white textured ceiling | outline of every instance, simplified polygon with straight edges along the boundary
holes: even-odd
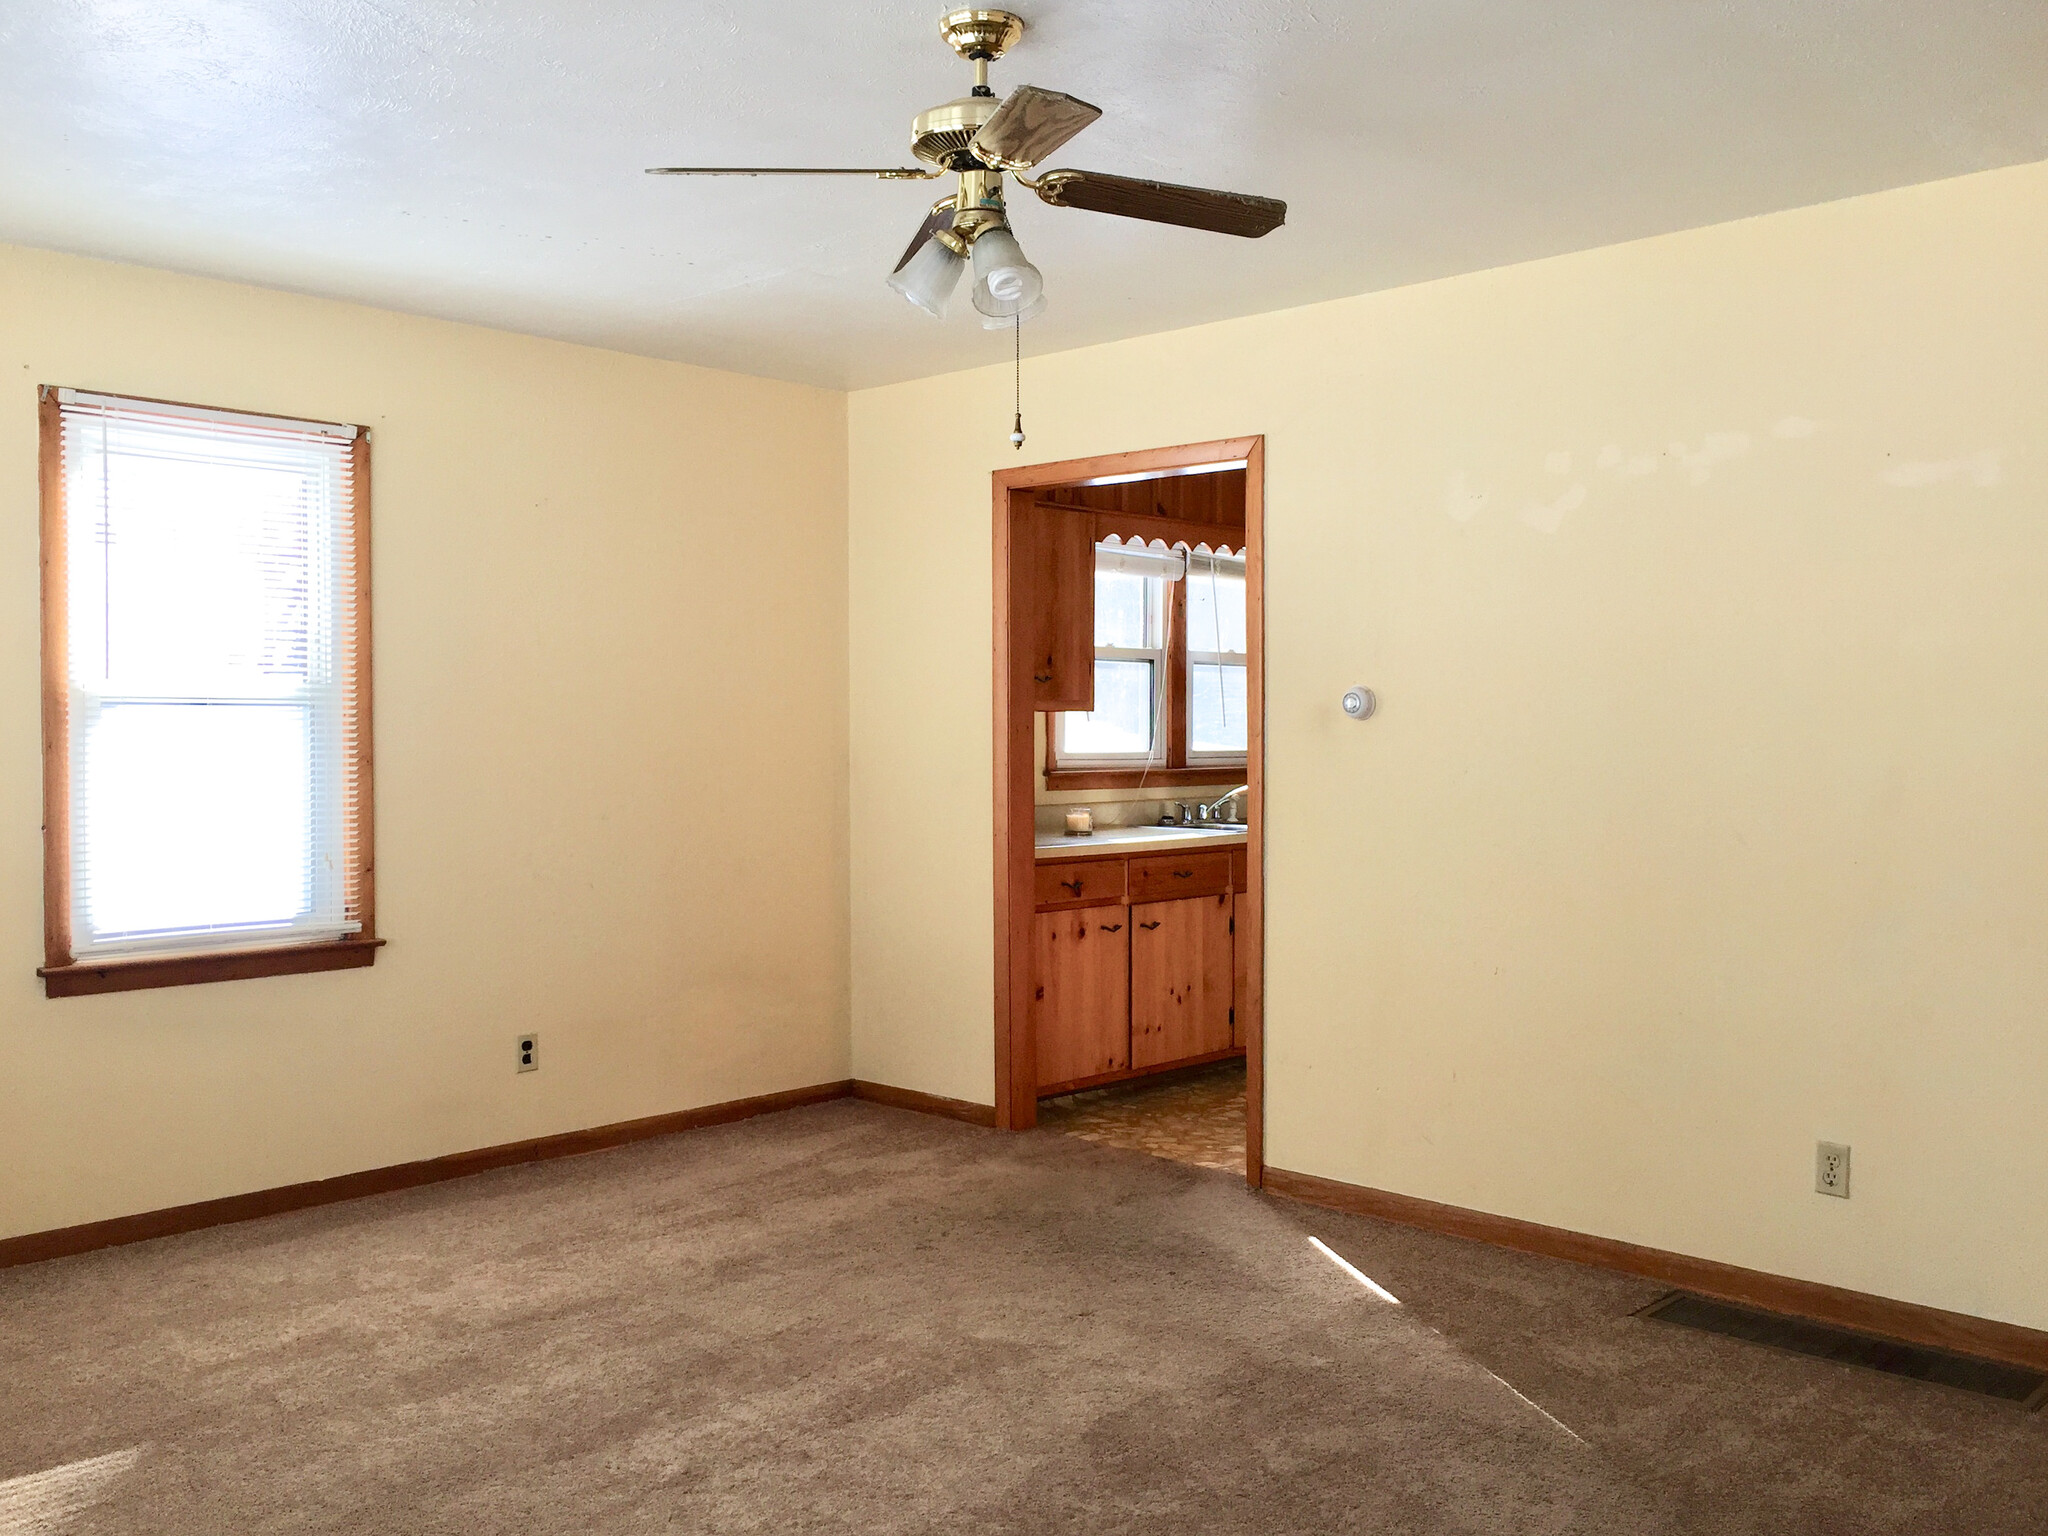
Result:
[[[906,163],[909,117],[964,90],[971,77],[937,38],[938,0],[819,0],[809,7],[738,0],[12,0],[0,9],[0,239],[215,275],[830,386],[867,386],[1006,358],[1011,338],[977,328],[962,295],[947,323],[927,320],[881,281],[942,183],[654,179],[640,169],[657,163]],[[1288,226],[1256,243],[1012,201],[1020,238],[1046,274],[1051,306],[1025,337],[1030,351],[1052,350],[1359,292],[2048,156],[2048,4],[2041,0],[1646,0],[1023,0],[1030,32],[992,74],[998,92],[1025,81],[1081,95],[1106,113],[1054,162],[1279,196],[1291,204]]]

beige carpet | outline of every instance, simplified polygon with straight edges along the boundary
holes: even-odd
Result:
[[[2048,1419],[1989,1401],[1635,1320],[1650,1285],[1252,1196],[1230,1177],[1049,1133],[1012,1137],[849,1101],[605,1153],[0,1274],[0,1532],[452,1532],[1479,1532],[2036,1533],[2048,1522]],[[1404,1304],[1383,1302],[1310,1245],[1319,1235]]]

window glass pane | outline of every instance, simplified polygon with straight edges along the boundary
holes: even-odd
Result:
[[[91,860],[85,896],[93,932],[107,936],[290,922],[308,906],[309,750],[307,709],[281,704],[124,704],[103,705],[80,734],[81,805],[89,824],[77,829]]]
[[[1155,578],[1098,570],[1096,574],[1095,646],[1099,648],[1148,649],[1158,645],[1157,634],[1160,581]]]
[[[88,466],[74,539],[74,603],[81,681],[106,681],[132,691],[208,693],[279,691],[306,680],[314,662],[311,628],[320,561],[321,519],[330,509],[332,455],[293,444],[223,444],[216,435],[180,428],[114,426],[103,434],[104,451]]]
[[[1245,753],[1248,745],[1246,667],[1240,664],[1197,664],[1190,668],[1190,729],[1189,750],[1193,753]]]
[[[1095,710],[1087,713],[1072,712],[1062,715],[1061,751],[1069,757],[1151,756],[1154,712],[1154,663],[1141,660],[1097,660],[1095,664]]]
[[[1199,561],[1193,563],[1187,579],[1188,646],[1191,651],[1241,653],[1246,651],[1245,579],[1235,572],[1219,572]]]

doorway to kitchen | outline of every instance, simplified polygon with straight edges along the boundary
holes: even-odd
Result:
[[[1000,471],[994,475],[995,1043],[998,1124],[1013,1130],[1038,1125],[1203,1166],[1241,1168],[1253,1186],[1263,1178],[1263,438],[1247,437]]]

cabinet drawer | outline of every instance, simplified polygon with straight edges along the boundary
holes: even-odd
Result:
[[[1231,854],[1228,849],[1178,855],[1165,855],[1131,859],[1129,867],[1129,899],[1133,904],[1221,894],[1231,889]]]
[[[1039,863],[1035,870],[1035,905],[1041,910],[1123,902],[1125,894],[1125,860],[1109,858],[1097,860]]]

